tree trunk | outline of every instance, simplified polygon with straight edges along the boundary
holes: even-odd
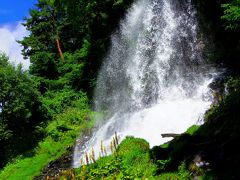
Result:
[[[62,61],[63,64],[64,62],[64,58],[61,48],[60,44],[59,39],[56,39],[57,48],[61,59]]]

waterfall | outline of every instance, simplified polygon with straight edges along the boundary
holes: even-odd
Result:
[[[111,42],[111,46],[99,73],[95,90],[94,101],[95,110],[100,114],[97,119],[97,128],[90,139],[84,144],[77,144],[75,148],[73,166],[78,167],[84,152],[89,152],[93,146],[96,155],[100,150],[100,143],[103,142],[104,146],[109,146],[110,142],[116,130],[121,139],[127,136],[133,136],[143,138],[149,142],[151,147],[155,145],[159,145],[167,141],[171,140],[171,138],[162,138],[160,134],[167,133],[182,133],[193,124],[201,123],[202,116],[212,103],[212,97],[208,86],[216,75],[216,71],[209,65],[205,62],[203,49],[204,43],[200,35],[196,16],[196,12],[190,0],[177,1],[175,0],[138,0],[131,7],[124,18],[120,23],[119,29],[112,35]]]

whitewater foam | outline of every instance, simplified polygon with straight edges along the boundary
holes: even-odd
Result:
[[[119,30],[112,35],[112,43],[109,52],[104,61],[98,77],[94,97],[95,111],[105,116],[101,120],[97,119],[98,123],[97,129],[89,140],[84,144],[77,144],[75,148],[73,166],[77,168],[80,164],[80,159],[85,152],[90,152],[93,146],[96,155],[99,154],[101,141],[108,147],[108,152],[110,152],[109,145],[116,131],[120,137],[120,140],[129,135],[146,139],[150,144],[151,147],[168,141],[172,138],[162,138],[160,134],[167,133],[183,133],[188,128],[194,124],[201,124],[204,113],[209,107],[212,101],[212,97],[208,86],[217,74],[215,69],[204,62],[204,51],[199,45],[200,43],[202,48],[204,43],[199,36],[198,25],[196,18],[196,11],[189,0],[179,2],[175,0],[139,0],[132,5],[125,17],[121,22]]]

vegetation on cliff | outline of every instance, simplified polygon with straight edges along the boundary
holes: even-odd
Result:
[[[101,61],[107,50],[109,43],[111,33],[116,29],[117,25],[127,8],[131,3],[131,1],[123,0],[118,1],[112,0],[107,1],[93,0],[76,0],[72,1],[58,0],[38,0],[34,8],[30,10],[30,17],[26,18],[23,24],[30,33],[29,35],[19,42],[23,47],[22,53],[26,58],[30,59],[30,71],[23,71],[20,67],[16,68],[8,62],[8,58],[3,54],[0,55],[0,128],[0,168],[2,168],[0,174],[0,179],[17,179],[22,176],[31,177],[38,175],[49,162],[55,160],[63,154],[69,146],[73,146],[77,137],[87,129],[93,125],[92,113],[89,109],[90,102],[88,97],[91,97],[92,91]]]
[[[105,1],[97,0],[38,0],[37,4],[30,12],[30,17],[25,19],[24,26],[30,31],[30,35],[19,42],[23,47],[23,55],[31,61],[30,71],[23,71],[21,66],[15,67],[9,63],[6,55],[0,53],[0,169],[0,179],[31,179],[35,176],[39,176],[49,163],[54,161],[71,149],[77,137],[90,130],[94,123],[93,113],[89,107],[91,103],[92,92],[99,68],[110,44],[110,34],[115,30],[121,17],[132,2],[132,0],[109,0]],[[85,165],[78,169],[62,171],[57,175],[70,178],[109,179],[115,178],[122,179],[144,178],[155,179],[187,179],[200,176],[204,179],[240,179],[238,172],[240,158],[237,143],[240,139],[239,126],[240,118],[239,114],[240,100],[240,40],[239,36],[240,8],[239,0],[223,1],[193,0],[198,11],[198,18],[205,35],[211,34],[213,44],[209,44],[206,48],[213,48],[213,53],[208,57],[212,62],[227,68],[228,75],[222,83],[225,83],[226,91],[218,105],[213,107],[205,114],[205,124],[199,127],[195,126],[165,145],[157,146],[150,149],[148,143],[144,140],[131,137],[126,138],[115,150],[112,155],[102,157],[91,164]]]

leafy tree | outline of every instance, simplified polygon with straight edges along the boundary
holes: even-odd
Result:
[[[73,102],[74,102],[80,97],[81,93],[82,92],[76,92],[71,89],[66,87],[62,90],[54,91],[47,91],[41,99],[42,99],[42,101],[44,112],[46,112],[46,114],[48,118],[52,118],[56,115],[59,114],[64,111],[64,110],[67,106],[71,106]]]
[[[235,30],[235,31],[239,31],[240,25],[240,0],[234,0],[230,3],[224,4],[222,6],[224,9],[224,14],[221,18],[226,21],[225,24],[226,29]]]
[[[4,164],[4,159],[10,155],[14,154],[14,151],[17,150],[21,151],[27,148],[26,144],[27,140],[31,145],[34,140],[34,136],[30,139],[26,137],[34,132],[34,128],[39,122],[41,117],[39,113],[40,113],[40,104],[38,99],[39,95],[38,91],[36,89],[34,81],[30,78],[28,74],[22,70],[21,65],[16,68],[11,65],[8,61],[8,57],[4,54],[0,54],[0,145],[1,149],[0,156],[1,167],[3,162]]]
[[[105,1],[99,0],[76,0],[72,1],[62,0],[63,4],[65,4],[67,12],[67,21],[71,26],[74,39],[78,39],[77,40],[75,45],[78,49],[85,45],[81,43],[87,40],[91,44],[88,48],[88,53],[84,60],[83,59],[84,65],[82,76],[78,86],[89,92],[94,85],[95,80],[102,62],[103,58],[107,52],[108,47],[110,44],[110,37],[113,31],[115,31],[120,19],[129,6],[134,0],[109,0]]]
[[[97,72],[100,66],[102,58],[105,54],[110,41],[110,35],[115,28],[124,11],[132,1],[124,0],[119,1],[113,0],[104,1],[96,0],[75,0],[71,1],[61,0],[39,0],[35,8],[30,11],[30,16],[23,25],[30,31],[30,35],[19,42],[24,46],[23,55],[31,60],[30,73],[40,78],[40,88],[42,93],[46,92],[49,88],[49,83],[57,84],[52,81],[57,81],[61,84],[65,83],[69,86],[77,90],[81,89],[88,90],[91,88],[92,81],[96,78]]]
[[[30,18],[25,18],[26,22],[22,24],[31,32],[30,37],[25,37],[24,40],[20,41],[24,48],[23,50],[23,54],[26,58],[29,57],[31,62],[30,73],[34,75],[44,77],[48,79],[54,79],[58,78],[57,63],[58,65],[61,57],[63,64],[64,60],[62,50],[60,42],[60,32],[64,25],[65,21],[64,16],[65,16],[64,11],[61,6],[56,6],[57,1],[49,0],[39,0],[37,4],[35,9],[30,9]]]

